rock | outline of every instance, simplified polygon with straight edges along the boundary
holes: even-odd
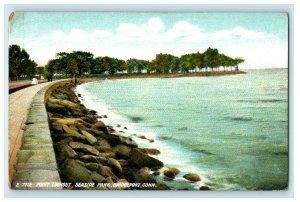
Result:
[[[62,125],[74,125],[81,124],[85,126],[85,127],[89,127],[90,124],[89,124],[81,119],[79,118],[67,118],[59,119],[61,118],[57,119],[56,118],[55,122]]]
[[[106,134],[102,131],[100,131],[90,128],[86,128],[83,130],[85,130],[95,136],[96,138],[106,136],[104,135],[108,135]]]
[[[105,177],[110,177],[114,180],[117,181],[118,179],[118,178],[112,171],[110,167],[104,166],[102,168],[101,166],[100,174]]]
[[[80,105],[78,104],[65,99],[61,100],[63,99],[58,99],[50,98],[49,97],[48,102],[55,104],[58,104],[70,109],[74,110],[78,110],[80,107]]]
[[[68,117],[69,116],[72,114],[70,111],[63,106],[59,104],[48,102],[46,102],[47,111],[53,114],[61,114]]]
[[[121,125],[119,124],[115,127],[121,127]]]
[[[136,136],[141,139],[143,139],[147,140],[151,143],[155,142],[153,141],[155,140],[151,138],[147,138],[145,135],[141,134],[137,134]]]
[[[156,190],[171,190],[171,188],[164,184],[158,184],[156,188]]]
[[[192,173],[188,173],[190,174],[185,174],[183,177],[188,180],[194,182],[200,181],[201,180],[200,176],[197,176],[199,175]]]
[[[107,177],[106,179],[106,183],[114,183],[112,178],[111,177]],[[113,189],[113,187],[109,188],[112,189]]]
[[[120,140],[120,144],[122,144],[132,147],[137,147],[137,145],[133,139],[129,137],[125,137],[119,136]]]
[[[63,129],[68,135],[68,136],[76,138],[76,139],[85,140],[85,137],[76,131],[70,128],[66,125],[62,125]]]
[[[139,150],[146,154],[155,155],[161,154],[160,153],[160,151],[156,149],[150,148],[140,148]]]
[[[129,164],[127,160],[122,159],[118,159],[118,163],[119,162],[121,166],[128,166]]]
[[[106,178],[109,177],[110,177],[114,180],[117,181],[118,179],[118,177],[112,172],[111,168],[107,166],[103,166],[102,164],[98,163],[85,163],[85,167],[90,170],[93,171],[97,172],[97,173]]]
[[[170,168],[168,169],[163,172],[165,176],[171,178],[172,179],[179,173],[181,173],[179,172],[181,171],[176,168]]]
[[[53,130],[57,133],[63,133],[64,131],[62,126],[56,122],[53,122],[51,123],[52,129]]]
[[[143,134],[140,134],[136,135],[138,138],[143,139],[147,139],[146,136],[143,135]]]
[[[77,160],[69,159],[64,162],[64,166],[62,170],[60,175],[62,179],[63,182],[70,182],[74,183],[79,182],[93,182],[92,173],[92,171],[91,171],[85,167]]]
[[[106,125],[101,121],[97,121],[96,123],[92,125],[92,129],[94,129],[102,131],[107,134],[108,132]]]
[[[107,115],[103,115],[103,118],[108,118],[108,116]]]
[[[97,115],[97,111],[93,110],[89,110],[89,112],[93,115]]]
[[[103,157],[91,155],[84,155],[80,157],[80,160],[86,163],[89,162],[96,163],[100,163],[102,164],[107,162],[107,159]]]
[[[75,131],[78,132],[78,128],[74,125],[69,125],[69,127],[70,129]]]
[[[212,190],[207,186],[202,186],[198,189],[201,190]]]
[[[137,147],[137,144],[131,139],[133,138],[118,136],[120,135],[110,134],[100,134],[102,135],[97,135],[97,136],[102,138],[108,141],[110,145],[114,147],[114,146],[118,145],[123,144],[130,147],[135,147],[133,148]]]
[[[71,142],[69,143],[70,147],[71,147],[76,150],[76,149],[79,150],[86,152],[89,152],[90,153],[98,156],[100,153],[97,149],[92,146],[78,142]]]
[[[65,117],[63,115],[56,113],[54,113],[51,118],[55,118],[64,119]],[[49,118],[50,118],[50,117],[49,116]]]
[[[104,182],[107,180],[102,176],[98,174],[98,173],[94,171],[93,173],[92,171],[91,178],[94,180],[92,181],[99,182]]]
[[[148,139],[147,140],[151,143],[155,142],[153,141],[155,140],[150,138]]]
[[[122,144],[118,145],[117,144],[114,148],[113,146],[113,151],[116,153],[117,157],[124,158],[124,159],[128,159],[130,155],[131,150],[132,148]]]
[[[95,144],[97,141],[97,139],[92,135],[86,131],[85,130],[81,130],[81,132],[85,137],[90,144]]]
[[[160,161],[154,158],[144,154],[140,151],[137,149],[132,149],[130,153],[129,162],[136,166],[140,168],[145,167],[153,168],[157,169],[163,167],[163,163]]]
[[[115,158],[115,153],[113,152],[103,152],[99,153],[100,158],[101,157],[108,158]]]
[[[70,144],[68,143],[73,141],[74,140],[70,137],[66,138],[65,138],[61,140],[58,142],[56,143],[61,143]]]
[[[92,124],[96,123],[97,120],[95,119],[94,115],[86,115],[83,117],[81,117],[79,118],[86,122]]]
[[[144,168],[143,168],[137,171],[134,177],[135,178],[135,182],[142,183],[156,183],[156,181],[150,173],[150,169],[146,167]]]
[[[130,183],[125,179],[122,178],[118,180],[117,183]]]
[[[129,128],[125,127],[123,128],[126,130]]]
[[[114,173],[120,174],[119,175],[123,173],[122,167],[120,163],[115,159],[111,158],[108,158],[107,164],[113,169]]]
[[[95,148],[96,148],[100,151],[106,152],[108,151],[112,151],[112,149],[110,145],[107,140],[103,139],[104,138],[99,138],[95,144]]]
[[[78,156],[78,155],[72,148],[67,145],[67,143],[61,142],[57,143],[56,142],[55,147],[56,149],[58,154],[60,155],[64,155],[70,158],[74,158]]]

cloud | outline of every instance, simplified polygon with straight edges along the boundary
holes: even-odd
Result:
[[[257,40],[266,39],[267,37],[267,35],[265,33],[261,32],[257,32],[246,29],[242,27],[234,27],[236,28],[229,29],[225,29],[217,31],[211,34],[209,37],[210,40],[226,40],[233,39],[248,40],[252,40],[256,39]]]
[[[187,21],[178,21],[170,27],[166,26],[160,18],[152,18],[143,24],[122,23],[113,29],[104,29],[84,30],[75,28],[68,31],[56,30],[44,36],[37,38],[30,38],[26,39],[25,47],[31,54],[41,65],[47,62],[47,60],[54,57],[56,52],[79,50],[89,51],[95,54],[95,56],[104,56],[104,55],[126,59],[133,57],[144,59],[153,59],[156,53],[163,52],[173,54],[179,56],[186,53],[199,51],[202,52],[208,47],[216,47],[222,52],[231,56],[236,57],[240,56],[245,57],[246,62],[242,64],[248,67],[255,66],[274,66],[279,64],[282,66],[286,64],[287,50],[287,42],[281,44],[274,36],[248,29],[239,26],[210,32],[203,30],[198,26]],[[41,51],[42,47],[46,47],[46,51]]]
[[[160,18],[151,18],[145,23],[141,25],[126,23],[122,23],[114,30],[106,30],[96,29],[93,31],[87,31],[79,29],[73,29],[67,33],[60,30],[53,31],[50,35],[44,36],[40,39],[45,40],[67,42],[76,42],[79,40],[82,42],[121,43],[138,43],[153,42],[157,43],[180,42],[191,42],[198,43],[206,40],[213,41],[238,40],[262,40],[268,37],[265,33],[253,31],[242,27],[236,27],[229,29],[220,30],[210,33],[204,32],[197,26],[185,21],[180,21],[176,23],[170,28],[167,31],[163,22]]]
[[[95,30],[91,32],[89,32],[79,29],[73,29],[68,33],[66,33],[60,30],[56,30],[52,32],[49,36],[44,36],[37,40],[46,40],[55,41],[70,42],[79,41],[77,40],[84,41],[90,41],[92,42],[103,39],[112,35],[113,34],[109,31],[103,30]]]

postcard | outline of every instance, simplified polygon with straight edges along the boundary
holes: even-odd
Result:
[[[12,12],[9,17],[9,171],[9,185],[11,189],[22,190],[164,190],[214,191],[287,190],[289,172],[288,121],[288,13],[273,12],[84,12]]]

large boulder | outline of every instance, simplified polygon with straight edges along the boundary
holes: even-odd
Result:
[[[159,168],[163,167],[163,163],[160,161],[143,153],[137,149],[132,149],[130,153],[129,162],[133,164],[135,166],[139,168],[147,167],[155,169],[159,169]]]
[[[92,171],[94,171],[101,175],[102,176],[106,177],[104,178],[110,177],[117,182],[118,178],[113,172],[111,168],[107,166],[103,166],[102,164],[98,163],[87,163],[86,162],[85,167]]]
[[[204,190],[207,191],[212,190],[207,186],[202,186],[198,189],[200,190]]]
[[[71,142],[70,141],[69,146],[72,148],[76,150],[77,150],[93,154],[97,156],[101,153],[98,150],[92,146],[78,142]]]
[[[91,155],[84,155],[80,157],[80,160],[86,163],[106,163],[107,161],[107,159],[103,157]]]
[[[111,146],[115,146],[121,144],[123,144],[130,147],[136,148],[137,146],[137,145],[133,139],[129,137],[124,137],[119,135],[111,134],[101,134],[97,135],[97,136],[102,138],[108,141]]]
[[[92,129],[98,130],[102,131],[107,134],[108,132],[108,130],[105,124],[101,121],[98,121],[92,125]]]
[[[62,114],[64,116],[69,117],[72,113],[66,108],[62,105],[56,103],[48,102],[50,101],[46,102],[47,111],[53,114]]]
[[[179,172],[180,174],[180,170],[176,168],[170,168],[166,169],[163,173],[166,177],[173,179]]]
[[[98,138],[97,142],[95,144],[95,148],[96,148],[100,151],[107,152],[112,151],[112,149],[110,145],[107,140],[106,140],[102,138]]]
[[[144,153],[147,154],[152,155],[156,155],[160,154],[160,151],[158,149],[150,148],[140,148],[139,150]]]
[[[63,142],[59,142],[59,143],[54,144],[56,150],[59,155],[61,155],[65,156],[69,158],[75,158],[79,155],[69,146],[68,145],[68,144]]]
[[[72,125],[77,124],[79,123],[87,126],[89,125],[88,123],[83,121],[82,119],[78,118],[61,118],[63,119],[58,118],[58,119],[53,120],[59,124],[68,125]]]
[[[58,104],[70,109],[74,110],[78,110],[80,107],[80,105],[78,104],[65,99],[61,99],[49,98],[48,101],[50,103]]]
[[[106,182],[106,179],[102,176],[96,172],[95,171],[91,173],[91,178],[94,180],[92,181],[99,182]]]
[[[97,139],[92,135],[86,131],[85,130],[81,130],[81,132],[85,137],[87,141],[91,144],[95,144],[97,141]]]
[[[135,182],[144,183],[156,183],[156,181],[152,175],[150,173],[150,169],[146,167],[144,168],[143,168],[137,171],[134,176],[135,180]]]
[[[131,150],[132,148],[122,144],[118,145],[117,144],[114,148],[113,146],[113,151],[116,153],[117,157],[124,158],[124,159],[128,159],[130,155]]]
[[[79,133],[75,130],[71,129],[70,127],[66,125],[62,125],[63,129],[68,135],[69,136],[73,138],[74,137],[75,139],[84,140],[85,140],[85,137]]]
[[[93,172],[83,166],[83,164],[79,162],[81,161],[70,159],[69,159],[64,162],[64,166],[62,170],[61,171],[61,176],[63,181],[66,182],[70,182],[74,183],[79,182],[93,182],[92,173]]]
[[[108,166],[110,166],[114,172],[115,173],[117,173],[119,175],[123,173],[123,170],[121,165],[117,160],[112,158],[108,158],[107,162]]]
[[[189,174],[185,174],[183,177],[188,180],[194,182],[201,181],[201,177],[198,175],[194,173],[187,173]]]

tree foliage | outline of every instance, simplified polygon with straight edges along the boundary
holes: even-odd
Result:
[[[17,45],[13,45],[15,44],[9,46],[9,76],[11,80],[14,79],[18,80],[21,77],[32,77],[34,76],[36,72],[35,71],[37,66],[36,62],[29,58],[31,57],[29,55],[26,51],[26,50]]]

